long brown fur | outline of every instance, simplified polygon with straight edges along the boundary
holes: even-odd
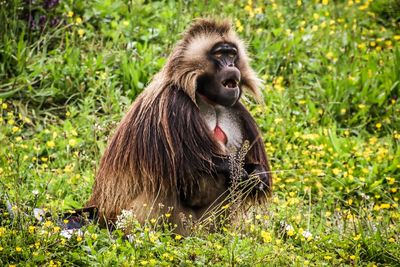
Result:
[[[258,88],[259,81],[254,72],[250,67],[244,44],[231,29],[230,25],[227,21],[197,20],[183,35],[182,40],[177,43],[162,70],[158,73],[140,96],[136,99],[116,130],[101,160],[93,189],[93,193],[86,206],[96,206],[99,210],[100,215],[113,222],[123,209],[132,210],[141,222],[150,217],[156,216],[172,207],[171,221],[179,226],[177,232],[185,232],[179,224],[181,214],[198,218],[199,214],[186,206],[181,200],[194,194],[205,186],[206,196],[213,198],[224,193],[225,183],[207,177],[213,177],[213,156],[221,154],[220,148],[199,112],[196,101],[196,81],[199,76],[207,71],[206,54],[215,43],[223,41],[234,43],[238,47],[239,67],[242,77],[241,86],[246,88],[257,97],[261,95]],[[262,164],[269,172],[269,168],[263,142],[254,120],[242,104],[237,102],[236,106],[243,121],[247,139],[253,144],[245,161]]]

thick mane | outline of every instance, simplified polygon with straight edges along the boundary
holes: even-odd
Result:
[[[143,92],[136,100],[121,122],[101,160],[100,168],[97,174],[96,184],[101,185],[103,193],[91,197],[97,201],[106,205],[105,210],[114,210],[123,205],[127,201],[126,197],[134,197],[141,193],[154,196],[161,187],[162,193],[175,192],[181,192],[185,194],[191,191],[196,184],[195,175],[201,173],[210,175],[213,168],[212,155],[219,152],[218,146],[212,139],[209,131],[196,106],[184,91],[173,87],[166,87],[157,94],[150,90]],[[110,205],[109,199],[116,201]],[[101,199],[105,197],[109,200]]]

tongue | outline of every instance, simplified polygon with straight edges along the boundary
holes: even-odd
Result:
[[[226,135],[221,128],[217,125],[214,130],[214,136],[218,142],[219,141],[223,143],[223,144],[227,144],[227,137]]]

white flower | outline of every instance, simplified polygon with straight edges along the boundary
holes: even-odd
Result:
[[[307,231],[303,231],[302,236],[303,234],[303,237],[307,239],[312,238],[312,233],[306,230]]]

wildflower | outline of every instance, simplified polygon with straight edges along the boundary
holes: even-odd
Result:
[[[395,179],[391,177],[386,177],[387,182],[389,185],[393,185],[395,183]]]
[[[292,226],[289,224],[287,224],[285,228],[286,232],[288,236],[293,236],[295,234],[293,226]]]
[[[74,13],[73,11],[69,11],[67,14],[67,17],[71,17],[75,14]]]
[[[325,258],[323,259],[327,260],[331,260],[332,258],[333,257],[328,255],[323,257]]]
[[[6,228],[4,227],[0,227],[0,237],[4,235],[6,231]]]
[[[78,24],[81,24],[82,23],[82,19],[79,17],[77,17],[75,21],[77,25]]]
[[[29,226],[28,229],[29,233],[33,234],[35,231],[35,226]]]
[[[400,35],[396,35],[392,38],[394,38],[394,40],[399,41],[400,39]]]
[[[353,240],[357,241],[358,240],[361,238],[361,234],[359,234],[354,236],[353,235]]]
[[[334,55],[331,51],[326,54],[326,57],[328,60],[332,60]]]
[[[22,248],[17,246],[15,249],[15,251],[19,253],[20,252],[22,251]]]
[[[340,174],[341,170],[338,168],[334,168],[333,170],[332,168],[332,172],[335,176],[336,175]]]
[[[333,214],[329,211],[326,211],[325,214],[326,217],[329,217]]]
[[[322,4],[324,5],[328,5],[329,4],[329,0],[322,0]]]
[[[390,243],[394,243],[395,241],[396,240],[392,237],[393,238],[389,238],[388,240]]]
[[[78,35],[81,37],[83,37],[83,36],[85,33],[84,29],[79,29],[78,31]]]
[[[8,106],[7,103],[3,103],[2,105],[2,109],[7,109]]]
[[[182,238],[182,236],[178,234],[175,236],[175,240],[181,240]]]
[[[44,224],[45,227],[49,227],[53,225],[53,222],[51,221],[46,221]]]
[[[382,126],[382,124],[380,123],[376,123],[375,127],[379,130]]]
[[[77,143],[76,139],[70,139],[69,142],[68,142],[71,147],[75,147]]]
[[[241,22],[239,21],[241,20],[236,20],[236,27],[238,32],[242,32],[244,28]]]
[[[56,147],[55,146],[55,142],[52,140],[51,140],[46,143],[47,147],[52,148]]]
[[[270,232],[265,231],[261,231],[261,237],[262,237],[264,242],[267,243],[268,243],[272,241],[272,236]]]
[[[82,241],[82,238],[79,234],[76,239],[79,243],[80,242]]]
[[[312,233],[311,232],[306,230],[307,231],[303,231],[302,234],[304,238],[308,241],[310,241],[312,238]]]
[[[351,255],[350,258],[351,260],[355,260],[356,258],[356,256],[355,255]]]

